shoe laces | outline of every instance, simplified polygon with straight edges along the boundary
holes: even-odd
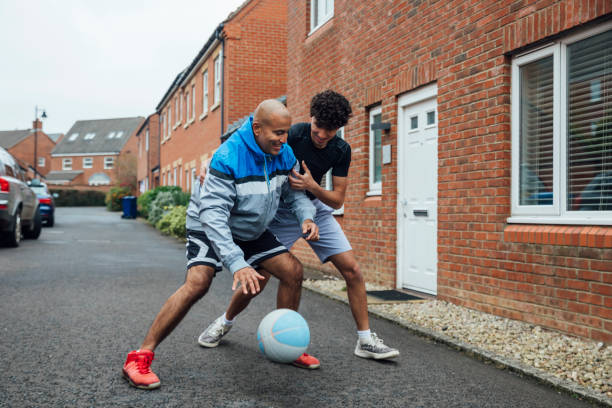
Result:
[[[152,362],[153,358],[149,356],[143,355],[144,356],[140,356],[135,360],[136,366],[140,374],[147,374],[151,373],[150,366]]]
[[[218,323],[220,324],[215,324],[211,330],[212,334],[215,336],[219,336],[223,334],[224,334],[225,330],[223,323]]]
[[[383,345],[383,339],[379,338],[376,333],[371,333],[371,337],[374,344],[377,345]]]

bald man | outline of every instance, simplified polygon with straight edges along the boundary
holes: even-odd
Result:
[[[215,275],[224,265],[233,275],[233,291],[238,287],[244,293],[257,294],[260,290],[259,281],[265,279],[257,270],[262,267],[280,280],[281,291],[277,299],[278,308],[298,309],[301,294],[302,266],[267,228],[277,211],[281,197],[290,207],[299,221],[306,240],[318,240],[318,227],[313,221],[316,209],[304,193],[290,188],[288,175],[298,162],[291,149],[286,145],[291,117],[285,106],[276,100],[265,100],[258,106],[253,116],[222,145],[212,157],[208,172],[202,186],[198,183],[194,186],[186,217],[187,237],[187,270],[185,282],[164,304],[151,326],[140,348],[129,353],[123,368],[123,374],[132,386],[143,389],[153,389],[160,386],[160,380],[150,369],[155,349],[175,328],[194,304],[206,294]]]

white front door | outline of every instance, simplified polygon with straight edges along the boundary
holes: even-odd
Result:
[[[431,85],[402,96],[399,101],[398,158],[398,201],[397,206],[398,246],[397,250],[398,270],[398,286],[432,294],[437,293],[437,235],[438,153],[437,106],[436,99],[437,89],[436,85]]]

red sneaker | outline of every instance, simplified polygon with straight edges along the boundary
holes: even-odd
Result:
[[[154,358],[154,353],[149,350],[141,350],[139,351],[133,351],[129,353],[123,367],[123,375],[129,382],[134,387],[142,389],[154,389],[160,387],[160,379],[150,370],[150,366]]]
[[[299,358],[292,363],[294,365],[301,368],[310,369],[316,369],[320,367],[320,363],[318,359],[306,353],[303,353]]]

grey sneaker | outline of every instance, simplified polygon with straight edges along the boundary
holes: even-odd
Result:
[[[198,337],[198,342],[201,346],[210,348],[218,346],[219,343],[222,337],[229,332],[232,326],[223,324],[223,316],[221,316],[214,321],[214,322],[210,324],[204,332]]]
[[[360,340],[358,340],[354,353],[358,356],[363,358],[382,359],[386,359],[393,358],[399,356],[399,350],[386,346],[383,342],[375,333],[371,333],[371,336],[369,340],[363,342]]]

